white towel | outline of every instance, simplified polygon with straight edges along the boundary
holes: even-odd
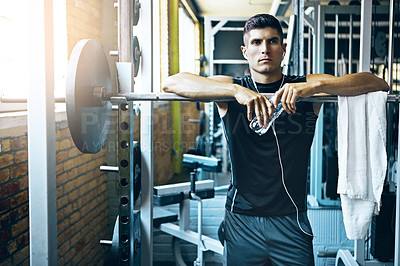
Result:
[[[338,154],[339,174],[337,191],[340,195],[341,199],[344,223],[347,237],[352,240],[365,238],[371,222],[373,214],[379,214],[381,203],[381,196],[386,173],[387,162],[386,145],[386,107],[387,93],[381,91],[355,96],[338,96],[339,107],[338,116]]]

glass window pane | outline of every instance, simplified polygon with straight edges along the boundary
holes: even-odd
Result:
[[[179,10],[179,58],[180,72],[186,72],[195,73],[195,27],[193,22],[182,7]]]

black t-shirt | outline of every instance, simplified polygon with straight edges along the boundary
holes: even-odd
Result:
[[[266,217],[271,216],[288,215],[297,212],[284,188],[282,180],[282,173],[278,155],[278,148],[272,127],[264,135],[260,136],[249,127],[246,106],[240,104],[236,101],[229,101],[227,114],[222,118],[230,153],[232,176],[226,204],[227,209],[237,213]],[[306,210],[306,188],[308,164],[310,149],[313,139],[317,117],[313,110],[313,104],[309,102],[296,102],[296,113],[288,115],[285,110],[275,122],[275,129],[278,139],[283,167],[284,179],[288,191],[298,207],[299,211]],[[283,80],[279,81],[269,84],[257,84],[258,90],[262,93],[274,92],[278,90]],[[233,82],[256,91],[252,80],[250,76],[233,78]],[[293,83],[306,81],[305,77],[285,76],[284,83]]]

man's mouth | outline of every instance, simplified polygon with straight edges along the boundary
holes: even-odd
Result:
[[[263,58],[258,61],[263,63],[264,62],[271,62],[272,60],[268,58]]]

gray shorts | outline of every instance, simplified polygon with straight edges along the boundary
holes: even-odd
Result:
[[[306,234],[300,229],[297,221],[296,214],[286,216],[270,217],[261,217],[238,214],[226,210],[224,224],[224,251],[226,255],[226,265],[230,266],[235,265],[293,265],[310,266],[314,265],[313,247],[312,242],[314,238]],[[299,223],[304,231],[312,235],[312,230],[305,210],[299,213]]]

